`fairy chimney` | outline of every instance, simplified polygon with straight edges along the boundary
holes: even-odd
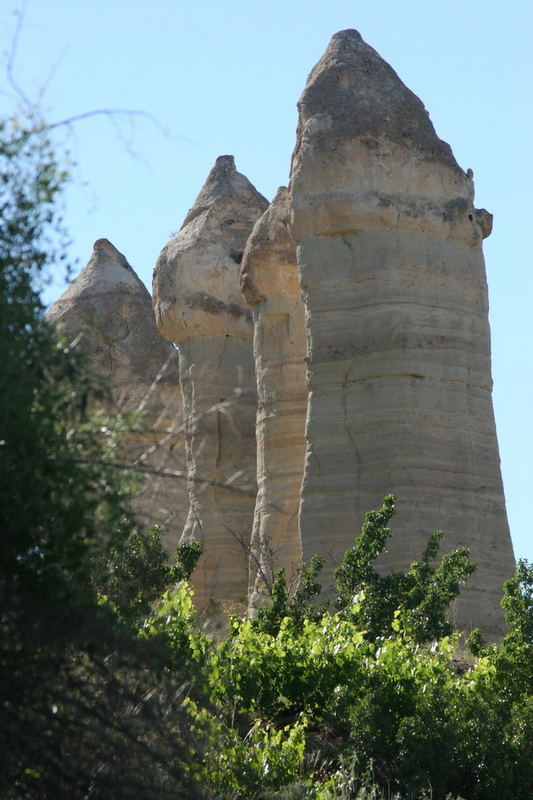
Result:
[[[124,256],[106,239],[97,239],[88,264],[47,313],[47,321],[58,326],[69,343],[83,354],[92,372],[110,391],[102,396],[102,406],[109,413],[140,414],[134,429],[123,441],[124,459],[141,472],[145,467],[150,471],[132,501],[138,519],[143,525],[161,525],[162,542],[169,554],[173,553],[181,534],[187,509],[181,397],[177,386],[179,379],[177,350],[157,333],[150,295]]]
[[[236,172],[233,156],[219,156],[180,230],[163,248],[156,265],[153,286],[155,314],[160,333],[180,347],[180,378],[186,427],[189,510],[182,539],[196,539],[204,545],[204,552],[193,578],[197,604],[204,609],[212,599],[232,604],[246,603],[250,540],[256,492],[256,458],[255,435],[256,395],[252,341],[253,330],[252,315],[243,302],[239,286],[239,269],[246,240],[255,222],[268,204],[243,174]]]
[[[259,603],[277,568],[283,568],[288,579],[293,574],[302,557],[298,515],[306,445],[305,428],[307,401],[305,357],[306,353],[304,306],[301,299],[295,245],[290,235],[288,195],[286,187],[281,187],[271,204],[257,222],[248,240],[241,267],[241,286],[244,297],[253,310],[254,328],[254,351],[258,398],[256,433],[257,441],[257,476],[258,488],[252,540],[251,606]]]
[[[445,550],[467,545],[478,566],[452,612],[461,629],[481,625],[490,635],[501,631],[500,595],[503,581],[512,574],[514,562],[506,515],[493,410],[488,305],[482,239],[490,233],[491,215],[474,207],[472,173],[459,167],[448,144],[438,138],[422,102],[404,85],[391,67],[352,29],[335,34],[323,56],[311,72],[299,103],[299,121],[290,182],[293,222],[307,323],[309,402],[307,424],[307,447],[300,514],[303,558],[317,551],[327,558],[326,578],[360,527],[364,512],[378,506],[387,492],[398,495],[398,512],[393,525],[395,534],[379,564],[383,571],[403,569],[421,554],[429,533],[436,528],[445,531]]]

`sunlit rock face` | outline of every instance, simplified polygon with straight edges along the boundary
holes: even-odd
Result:
[[[146,467],[151,470],[133,499],[137,518],[145,525],[160,525],[163,544],[172,555],[182,531],[187,509],[182,408],[179,386],[178,351],[159,334],[155,322],[150,295],[124,256],[106,238],[95,241],[93,252],[88,264],[48,312],[47,321],[59,327],[69,343],[83,353],[93,374],[102,380],[107,390],[102,397],[102,405],[108,413],[130,414],[142,412],[134,431],[127,435],[119,460],[140,469]]]
[[[254,350],[258,397],[256,433],[257,439],[257,475],[258,489],[252,540],[251,606],[259,604],[276,568],[283,568],[289,580],[301,559],[301,544],[298,523],[298,514],[305,453],[305,424],[307,401],[305,357],[306,351],[304,308],[300,293],[295,244],[289,231],[289,210],[287,188],[281,187],[270,206],[257,222],[248,240],[241,267],[241,285],[244,297],[253,308],[254,328]]]
[[[491,216],[474,208],[472,175],[460,169],[448,145],[438,138],[423,104],[355,30],[337,33],[311,74],[299,103],[299,122],[290,183],[293,223],[307,323],[309,404],[307,422],[307,448],[300,514],[301,536],[304,559],[319,551],[329,560],[326,577],[359,528],[365,511],[377,507],[386,493],[394,492],[399,500],[388,552],[381,560],[382,570],[399,570],[421,555],[428,534],[436,528],[446,531],[445,550],[467,545],[478,567],[452,613],[463,629],[478,625],[493,635],[501,629],[500,599],[502,582],[512,573],[514,562],[507,522],[491,396],[490,332],[482,239],[490,232]]]
[[[203,609],[213,599],[231,605],[247,602],[248,563],[256,490],[255,422],[257,398],[254,372],[252,315],[240,293],[239,270],[246,241],[256,221],[269,204],[245,177],[236,171],[233,156],[220,156],[178,233],[169,241],[160,254],[154,274],[154,308],[160,332],[180,347],[180,377],[186,426],[189,511],[182,538],[199,540],[204,546],[204,554],[193,577],[197,603]]]

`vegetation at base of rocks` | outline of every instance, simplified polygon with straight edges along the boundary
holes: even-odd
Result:
[[[359,544],[373,534],[373,542],[383,542],[394,500],[388,497],[380,511],[368,514],[360,536],[341,564],[351,564],[358,553],[364,578],[359,580],[351,602],[316,619],[314,611],[302,620],[290,610],[273,634],[263,620],[232,620],[229,636],[214,656],[216,682],[212,686],[222,705],[232,705],[233,719],[250,717],[283,726],[306,723],[306,756],[300,768],[310,781],[310,798],[356,797],[365,785],[362,778],[372,766],[374,785],[399,797],[420,797],[431,789],[431,797],[443,798],[449,793],[467,798],[521,798],[533,789],[533,643],[528,625],[532,615],[531,584],[533,569],[522,562],[515,578],[505,584],[503,603],[510,631],[497,646],[483,647],[477,658],[458,664],[456,655],[461,651],[459,634],[449,634],[444,617],[446,604],[432,601],[436,591],[446,597],[458,590],[457,584],[470,570],[465,553],[442,559],[438,567],[430,567],[425,557],[433,548],[433,537],[421,562],[413,564],[396,582],[409,588],[398,596],[398,607],[388,615],[369,613],[364,604],[388,609],[389,583],[380,599],[373,570],[365,563]],[[338,593],[344,590],[344,569],[336,570]],[[433,636],[434,629],[445,630],[445,636]],[[370,546],[369,560],[380,553]],[[417,590],[415,576],[422,575]]]
[[[408,629],[418,643],[450,635],[454,626],[445,618],[445,613],[453,599],[459,594],[459,586],[475,571],[475,564],[469,558],[469,551],[464,547],[444,555],[436,567],[432,566],[438,552],[443,533],[438,531],[432,534],[419,562],[413,562],[407,572],[381,576],[373,565],[393,531],[387,526],[394,513],[395,496],[389,495],[384,500],[381,509],[367,513],[359,535],[353,547],[347,550],[335,572],[336,596],[330,606],[338,612],[339,619],[351,621],[358,630],[365,631],[365,638],[372,639],[389,634],[393,624]],[[315,600],[320,594],[321,588],[318,578],[322,567],[322,559],[315,555],[308,563],[300,566],[296,590],[291,595],[282,570],[276,572],[270,594],[270,604],[265,608],[259,609],[253,623],[254,630],[275,634],[279,631],[282,620],[288,617],[300,629],[306,619],[320,619],[328,604],[317,604]]]
[[[184,585],[167,595],[145,623],[143,636],[165,637],[177,663],[189,662],[201,666],[203,694],[210,699],[207,707],[191,699],[186,702],[195,734],[205,737],[206,756],[197,765],[195,775],[209,798],[313,798],[323,800],[342,798],[428,798],[462,797],[473,800],[519,799],[529,795],[533,786],[533,641],[526,635],[533,610],[530,593],[533,568],[522,562],[503,592],[510,632],[496,645],[483,645],[478,634],[472,636],[477,656],[466,656],[458,633],[420,641],[420,627],[412,628],[411,619],[399,606],[384,632],[380,617],[375,630],[362,629],[359,622],[366,587],[362,584],[349,609],[323,611],[319,619],[314,608],[297,615],[288,600],[289,612],[273,632],[268,617],[257,620],[231,619],[225,640],[214,644],[195,627],[191,591]],[[375,522],[391,504],[389,497],[381,510],[366,517]],[[422,608],[434,582],[429,580],[427,593],[419,598]]]
[[[367,515],[360,534],[335,572],[336,594],[329,605],[320,602],[320,558],[301,566],[297,586],[289,589],[282,571],[275,574],[270,601],[253,619],[230,618],[226,635],[216,642],[200,628],[187,580],[201,551],[195,542],[182,546],[173,565],[166,561],[156,531],[139,529],[129,507],[130,486],[107,456],[120,447],[120,433],[128,420],[115,422],[89,412],[94,385],[77,357],[44,324],[38,285],[55,258],[58,200],[65,177],[43,125],[32,120],[4,123],[0,127],[0,361],[9,389],[0,394],[0,509],[2,524],[0,575],[0,796],[7,798],[202,798],[206,800],[361,800],[462,797],[466,800],[520,800],[533,794],[533,567],[521,561],[514,578],[506,583],[502,603],[510,631],[498,644],[487,646],[478,631],[469,638],[470,656],[444,614],[474,567],[465,549],[437,558],[441,534],[433,534],[423,555],[404,573],[383,577],[372,566],[391,534],[394,497]]]

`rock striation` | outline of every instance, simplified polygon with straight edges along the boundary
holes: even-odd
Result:
[[[241,289],[248,304],[253,307],[255,372],[257,381],[258,403],[256,427],[257,449],[257,480],[258,488],[252,537],[251,584],[251,606],[258,603],[272,579],[274,568],[284,568],[288,578],[293,574],[302,557],[298,515],[306,445],[305,428],[307,401],[305,356],[306,346],[303,303],[301,299],[295,246],[289,230],[290,211],[286,187],[281,187],[270,205],[255,225],[246,246],[241,267]]]
[[[124,446],[126,460],[157,471],[181,473],[182,477],[169,478],[154,474],[148,475],[133,501],[138,518],[146,525],[162,525],[162,541],[169,554],[175,549],[182,531],[187,509],[181,400],[177,386],[179,379],[177,350],[160,336],[156,327],[149,293],[123,255],[106,239],[97,239],[89,263],[46,314],[48,322],[59,326],[69,342],[84,354],[94,375],[103,379],[109,390],[109,397],[102,401],[107,412],[129,414],[142,411],[138,432],[129,434]]]
[[[461,170],[447,144],[438,138],[423,104],[354,29],[335,33],[326,52],[310,74],[299,104],[299,121],[290,182],[293,229],[306,314],[308,345],[308,388],[307,444],[300,514],[303,558],[320,551],[332,564],[351,543],[366,511],[377,506],[387,492],[396,493],[399,501],[393,536],[380,568],[396,571],[420,555],[429,532],[437,527],[446,531],[445,550],[467,545],[478,567],[454,612],[463,630],[481,624],[489,632],[497,632],[501,624],[499,601],[503,581],[513,572],[514,562],[506,516],[491,395],[490,333],[482,238],[490,233],[491,217],[486,211],[474,209],[472,173]]]
[[[180,347],[180,378],[186,427],[189,510],[183,534],[184,539],[194,538],[204,543],[204,554],[193,576],[197,604],[203,608],[213,599],[234,603],[246,603],[248,580],[248,556],[256,490],[255,418],[257,401],[252,343],[253,327],[251,311],[244,305],[239,285],[239,270],[246,241],[256,221],[268,204],[243,174],[236,172],[233,156],[219,156],[179,232],[163,248],[156,265],[153,286],[155,316],[160,332]]]

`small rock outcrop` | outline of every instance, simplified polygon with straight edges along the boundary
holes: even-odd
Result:
[[[92,257],[84,269],[47,313],[47,321],[60,327],[62,332],[86,358],[93,373],[103,379],[110,390],[108,400],[102,401],[109,414],[143,412],[139,422],[140,432],[130,433],[124,444],[125,458],[131,463],[161,472],[177,472],[185,476],[183,421],[178,383],[179,377],[177,350],[157,333],[150,295],[124,256],[106,238],[95,241]],[[185,478],[148,474],[133,502],[139,520],[145,524],[162,526],[162,541],[169,554],[175,549],[182,531],[187,507]]]
[[[248,556],[256,490],[255,418],[257,401],[252,344],[253,325],[251,311],[244,305],[239,286],[239,270],[246,241],[256,221],[268,204],[243,174],[237,173],[232,156],[220,156],[178,233],[163,248],[155,268],[153,287],[155,315],[160,332],[180,347],[180,377],[186,426],[189,511],[183,534],[184,539],[195,538],[204,544],[204,554],[193,576],[197,604],[203,609],[212,599],[245,604],[248,584]]]
[[[258,397],[256,432],[257,442],[257,478],[258,488],[252,542],[251,604],[256,605],[270,582],[275,568],[284,568],[288,578],[293,574],[302,557],[298,515],[306,445],[305,424],[307,409],[306,370],[305,363],[306,347],[303,303],[301,299],[295,245],[290,236],[288,195],[286,187],[281,187],[270,206],[256,223],[247,243],[241,267],[241,286],[244,297],[253,308],[254,328],[254,350]]]
[[[502,582],[512,574],[514,562],[506,516],[491,395],[492,388],[486,278],[481,243],[490,230],[490,215],[473,207],[473,178],[459,167],[449,146],[438,138],[423,104],[401,81],[389,65],[351,29],[334,35],[325,53],[311,73],[299,104],[299,122],[290,183],[293,223],[307,323],[309,404],[307,423],[307,448],[300,520],[304,559],[317,551],[329,559],[329,573],[358,530],[365,511],[377,507],[386,493],[395,492],[399,501],[393,537],[380,565],[383,570],[399,570],[420,556],[429,532],[437,528],[446,532],[445,550],[467,545],[478,566],[455,610],[457,624],[465,629],[481,624],[490,633],[501,629],[500,601]]]

